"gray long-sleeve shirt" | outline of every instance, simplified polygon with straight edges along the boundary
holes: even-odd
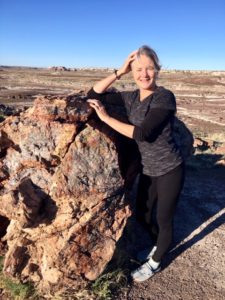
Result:
[[[173,93],[163,87],[158,87],[155,92],[141,101],[140,100],[140,94],[139,90],[128,92],[121,92],[111,93],[107,92],[102,94],[98,94],[92,88],[88,93],[88,97],[98,99],[104,102],[113,103],[119,103],[125,105],[126,110],[129,122],[135,126],[133,136],[137,143],[141,154],[143,169],[143,173],[150,176],[160,176],[165,174],[173,169],[181,163],[183,162],[178,148],[173,137],[173,122],[176,109],[176,101]]]

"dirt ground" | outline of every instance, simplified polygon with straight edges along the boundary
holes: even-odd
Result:
[[[225,299],[225,186],[225,165],[215,166],[215,162],[222,158],[214,153],[202,153],[196,159],[201,162],[196,165],[196,160],[187,166],[187,171],[185,184],[176,213],[174,226],[175,230],[174,242],[170,251],[163,262],[163,270],[151,279],[141,284],[131,283],[129,288],[124,290],[116,299],[139,300],[176,300],[180,299],[185,300],[220,300]],[[160,76],[158,84],[170,89],[176,94],[178,109],[178,115],[185,123],[195,136],[203,138],[207,137],[218,142],[225,142],[225,72],[200,72],[178,71],[163,71]],[[98,80],[109,74],[112,70],[89,70],[65,71],[56,71],[44,69],[18,68],[6,68],[0,67],[0,104],[16,106],[30,106],[38,94],[66,94],[88,89]],[[121,90],[128,90],[136,88],[129,75],[116,82],[115,87]],[[207,160],[210,164],[204,164]],[[137,242],[141,245],[143,241]]]

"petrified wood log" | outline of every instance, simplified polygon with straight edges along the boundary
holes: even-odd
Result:
[[[72,286],[78,289],[88,281],[96,279],[103,271],[106,265],[112,257],[118,240],[121,236],[128,218],[131,214],[123,183],[130,184],[126,177],[127,173],[131,182],[136,174],[136,168],[128,170],[128,164],[127,159],[133,159],[131,148],[134,144],[120,136],[97,119],[94,112],[88,105],[85,98],[80,95],[64,97],[40,97],[35,101],[34,106],[17,116],[10,116],[0,124],[0,214],[0,221],[4,219],[11,221],[3,238],[7,242],[8,250],[5,257],[4,272],[10,276],[17,278],[23,281],[33,281],[42,292],[55,292]],[[125,152],[127,143],[129,151]]]

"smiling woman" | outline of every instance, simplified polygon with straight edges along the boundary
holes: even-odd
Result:
[[[178,199],[184,182],[184,166],[180,151],[173,137],[173,124],[176,111],[176,100],[174,94],[170,91],[161,86],[157,86],[156,82],[160,67],[158,56],[153,49],[147,46],[143,46],[130,54],[121,68],[112,74],[100,81],[88,92],[89,102],[90,106],[94,108],[100,119],[107,124],[120,133],[136,141],[141,155],[142,172],[140,175],[136,206],[136,213],[137,219],[149,233],[150,237],[154,243],[152,248],[138,255],[140,259],[146,261],[143,265],[131,273],[134,280],[140,282],[145,280],[151,277],[160,270],[161,261],[170,245],[172,240],[173,222],[173,217]],[[106,91],[111,84],[125,74],[129,73],[132,70],[133,77],[138,87],[136,91],[110,93]],[[124,123],[108,115],[103,104],[107,102],[115,103],[117,101],[124,104],[126,110],[129,123]],[[156,223],[153,222],[152,214],[156,205]]]
[[[133,75],[133,77],[136,83],[139,87],[141,92],[141,100],[148,96],[150,91],[154,91],[156,88],[156,81],[158,73],[160,70],[161,66],[160,66],[158,57],[154,50],[150,48],[147,46],[142,46],[138,51],[136,55],[136,59],[131,63],[131,67]]]

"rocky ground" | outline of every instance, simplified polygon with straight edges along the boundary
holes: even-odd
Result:
[[[141,284],[131,283],[116,299],[138,300],[163,299],[180,299],[184,300],[201,299],[219,300],[225,298],[225,257],[224,253],[225,241],[224,234],[225,224],[225,168],[224,159],[225,151],[224,147],[225,137],[224,131],[225,127],[225,72],[162,71],[158,83],[170,89],[176,94],[178,106],[178,116],[187,126],[199,140],[196,140],[197,153],[188,163],[185,186],[181,196],[175,220],[175,238],[173,247],[164,262],[162,271],[150,280]],[[37,95],[54,94],[66,94],[89,89],[95,81],[109,74],[112,70],[81,70],[67,71],[25,68],[6,68],[0,67],[0,104],[4,105],[0,111],[0,118],[4,110],[13,108],[22,109],[31,105]],[[129,75],[116,82],[115,87],[121,90],[136,88]],[[137,242],[137,251],[143,243],[140,238]]]

